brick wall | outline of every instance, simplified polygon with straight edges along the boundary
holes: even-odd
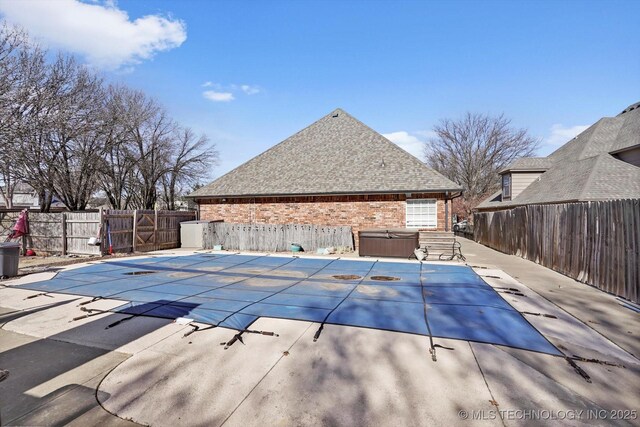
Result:
[[[406,195],[395,195],[330,196],[281,197],[261,198],[235,198],[199,200],[200,210],[200,218],[204,220],[221,220],[232,223],[250,223],[283,224],[289,223],[340,226],[352,226],[357,249],[358,245],[357,234],[359,230],[371,228],[405,228]],[[445,217],[445,203],[444,194],[413,194],[411,199],[420,199],[424,198],[437,199],[437,231],[444,231]]]

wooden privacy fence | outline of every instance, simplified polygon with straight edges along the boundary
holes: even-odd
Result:
[[[50,213],[29,212],[29,222],[30,232],[26,239],[26,247],[33,249],[38,253],[49,253],[95,255],[109,252],[108,234],[111,234],[111,245],[114,253],[141,252],[180,247],[180,222],[196,219],[195,211],[108,210],[94,212],[72,212]],[[0,238],[3,242],[14,225],[20,212],[0,212]],[[100,236],[101,246],[88,245],[89,238]]]
[[[180,222],[196,219],[196,211],[170,211],[148,210],[106,210],[103,214],[103,247],[105,251],[109,251],[108,240],[108,233],[111,233],[111,245],[113,252],[143,252],[180,247]]]
[[[51,213],[29,212],[29,234],[23,241],[27,248],[34,249],[38,254],[47,253],[100,255],[100,247],[87,245],[90,237],[97,237],[101,221],[100,212],[67,212]],[[0,217],[0,234],[3,242],[18,218],[19,212],[1,212]]]
[[[314,251],[319,248],[338,247],[353,250],[354,246],[353,236],[351,227],[347,226],[334,227],[330,226],[270,224],[239,224],[219,222],[206,224],[203,230],[203,244],[206,249],[211,249],[216,245],[222,245],[225,249],[257,251],[289,251],[292,243],[300,244],[305,251]]]
[[[517,255],[540,264],[580,281],[636,302],[640,302],[640,199],[543,205],[531,205],[493,212],[474,213],[474,237],[475,241],[505,253]]]

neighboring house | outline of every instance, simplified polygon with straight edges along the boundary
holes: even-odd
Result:
[[[341,226],[351,226],[357,239],[357,230],[372,228],[411,228],[442,231],[449,230],[450,199],[461,195],[461,187],[425,165],[419,160],[342,110],[338,109],[311,125],[209,184],[188,195],[198,203],[201,218],[236,223],[303,224]]]
[[[26,184],[18,183],[15,188],[13,194],[12,202],[15,209],[22,208],[31,208],[39,206],[39,201],[37,193],[33,189],[33,188]],[[0,207],[6,207],[5,200],[0,196]]]
[[[22,209],[26,208],[39,210],[39,200],[37,192],[30,186],[24,183],[18,183],[14,189],[12,201],[13,205],[13,209]],[[64,204],[61,202],[54,196],[51,206],[52,209],[65,209]],[[4,199],[0,196],[0,208],[7,208]]]
[[[630,106],[615,117],[604,117],[573,139],[545,158],[520,158],[500,172],[502,185],[502,189],[494,194],[477,206],[478,211],[499,210],[524,205],[606,200],[611,199],[633,199],[640,198],[640,102]]]
[[[501,171],[503,189],[479,205],[474,215],[474,240],[505,253],[517,255],[545,266],[575,279],[636,302],[640,302],[640,275],[638,249],[640,238],[640,122],[640,102],[629,107],[615,117],[604,117],[546,158],[523,158]]]

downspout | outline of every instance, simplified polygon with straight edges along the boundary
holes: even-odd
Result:
[[[461,197],[462,193],[462,191],[461,190],[458,194],[448,199],[445,199],[445,216],[447,219],[445,225],[445,231],[449,231],[449,222],[450,220],[448,212],[449,212],[448,205],[447,201],[451,202],[452,200],[456,198]],[[445,197],[449,195],[449,191],[445,192]]]
[[[447,198],[449,195],[449,191],[445,192],[445,232],[448,232],[449,230],[449,223],[450,222],[449,215],[449,199]]]

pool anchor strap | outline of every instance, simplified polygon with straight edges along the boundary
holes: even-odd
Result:
[[[49,294],[48,292],[42,292],[34,295],[28,296],[27,297],[23,299],[25,300],[32,299],[40,296],[44,296],[52,298],[54,298],[54,296]]]
[[[427,320],[427,324],[429,343],[430,344],[429,351],[433,362],[437,362],[436,347],[438,346],[433,342],[433,338],[430,327]]]
[[[79,320],[95,316],[102,314],[108,313],[111,311],[109,310],[93,309],[89,309],[81,306],[80,310],[85,313],[85,314],[73,318],[70,322]]]
[[[132,319],[139,316],[140,315],[131,315],[131,316],[123,318],[112,323],[105,327],[105,329],[109,329],[118,325],[124,322]]]
[[[318,329],[314,335],[313,340],[313,342],[317,342],[317,341],[319,338],[324,327],[324,322],[323,322]]]
[[[245,329],[243,330],[239,330],[238,333],[233,336],[229,341],[225,342],[221,342],[220,345],[224,345],[224,350],[227,350],[229,348],[237,341],[241,342],[243,345],[245,344],[242,337],[243,333],[249,333],[268,336],[279,337],[279,334],[269,331],[263,331],[257,330]]]
[[[429,349],[429,353],[431,354],[432,360],[432,361],[436,362],[437,360],[436,349],[434,345],[432,344]]]
[[[588,383],[592,383],[591,377],[588,374],[588,373],[575,363],[573,359],[565,355],[565,359],[572,368]]]
[[[518,296],[527,297],[523,293],[519,291],[503,290],[497,290],[498,293],[510,294]]]
[[[82,302],[78,304],[78,307],[90,304],[91,303],[95,302],[104,298],[101,296],[97,296],[91,299],[92,300]]]
[[[572,355],[574,356],[568,358],[574,361],[578,361],[587,363],[591,363],[609,366],[627,369],[625,365],[613,362],[602,360],[591,358],[587,358],[575,355]]]
[[[557,316],[549,314],[543,313],[530,312],[526,311],[522,311],[521,314],[544,317],[546,318],[557,319]]]
[[[186,332],[183,336],[183,338],[187,337],[196,332],[203,331],[215,328],[218,326],[216,325],[212,325],[202,328],[200,326],[191,324],[188,326],[191,326],[193,329],[189,331]]]

